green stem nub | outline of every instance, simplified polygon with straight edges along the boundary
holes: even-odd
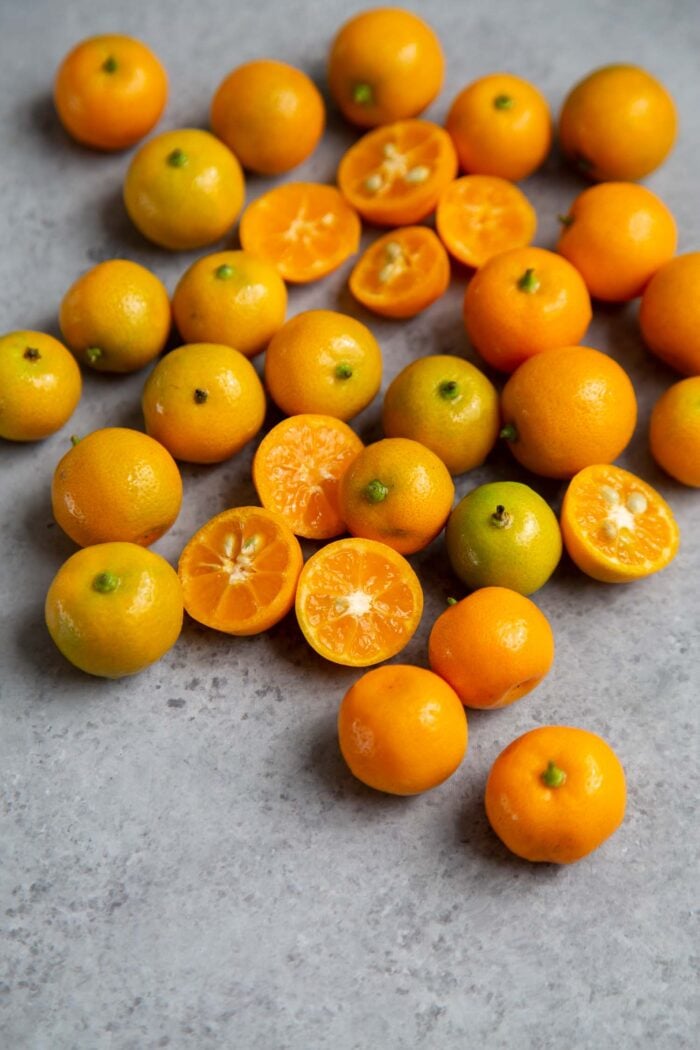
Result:
[[[85,352],[85,357],[89,365],[94,365],[103,357],[103,352],[101,348],[95,347],[88,347]]]
[[[234,276],[234,268],[228,264],[221,264],[215,271],[215,277],[222,280],[227,280]]]
[[[354,102],[361,105],[370,105],[373,100],[373,94],[371,86],[366,83],[357,83],[352,90],[352,97]]]
[[[388,495],[389,491],[387,486],[377,479],[376,479],[367,484],[364,490],[364,495],[368,502],[373,503],[378,503],[384,501]]]
[[[458,604],[458,600],[453,597],[449,596],[446,600],[448,606],[453,606],[457,604]]]
[[[28,360],[35,361],[41,358],[40,350],[32,347],[27,347],[24,352],[23,357]]]
[[[117,588],[119,581],[118,577],[112,572],[107,571],[98,574],[93,580],[92,588],[100,593],[105,594],[112,592]]]
[[[550,788],[558,788],[562,786],[566,780],[566,773],[552,761],[550,760],[545,771],[541,775],[545,785]]]
[[[199,388],[194,390],[194,401],[198,404],[202,404],[206,402],[208,397],[208,392]]]
[[[520,290],[530,294],[534,293],[538,291],[541,283],[533,268],[527,268],[523,275],[519,279],[517,283],[518,287]]]
[[[188,160],[187,154],[181,148],[176,148],[167,156],[167,162],[170,166],[178,168],[183,167],[187,164]]]
[[[446,380],[439,384],[438,391],[441,397],[447,400],[453,400],[459,396],[459,386],[457,382],[453,380]]]
[[[109,74],[113,74],[117,70],[118,66],[117,59],[111,55],[103,62],[102,67],[103,71]]]
[[[502,427],[499,433],[499,437],[504,440],[511,442],[517,441],[518,437],[518,433],[516,428],[511,422]]]
[[[351,378],[353,374],[352,367],[346,363],[339,363],[335,369],[335,374],[336,378],[343,380]]]
[[[503,505],[497,505],[495,512],[491,516],[492,523],[499,528],[508,528],[512,522],[512,517]]]
[[[72,447],[74,447],[79,443],[81,439],[80,437],[76,435],[72,435],[70,441],[71,439],[71,443]]]
[[[565,215],[561,214],[557,216],[557,217],[560,224],[566,228],[570,227],[574,221],[573,217],[570,215]]]
[[[495,109],[502,110],[507,110],[512,108],[514,104],[514,100],[510,95],[500,94],[494,98],[493,104]]]

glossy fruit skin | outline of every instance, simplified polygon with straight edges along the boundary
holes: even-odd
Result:
[[[157,276],[143,266],[129,260],[115,259],[97,264],[76,280],[63,297],[60,308],[59,322],[66,343],[81,363],[99,371],[126,373],[141,369],[161,353],[167,341],[171,326],[171,307],[167,291]]]
[[[50,585],[45,602],[45,618],[51,637],[66,659],[85,672],[99,677],[116,678],[137,673],[162,657],[177,641],[182,627],[183,613],[182,591],[176,572],[161,556],[132,543],[110,542],[87,547],[73,554],[61,567]]]
[[[367,326],[347,315],[327,310],[309,310],[292,317],[275,335],[269,344],[265,359],[265,382],[270,395],[280,409],[288,415],[304,413],[330,415],[345,421],[354,417],[372,401],[380,387],[382,371],[382,355],[378,344]]]
[[[523,595],[530,595],[546,583],[560,560],[562,549],[561,531],[555,515],[547,503],[528,486],[515,482],[491,482],[475,488],[464,497],[451,513],[446,529],[446,549],[454,572],[471,590],[492,586],[506,587]]]
[[[693,487],[700,487],[700,375],[684,379],[670,387],[657,401],[653,409],[650,422],[649,438],[652,454],[659,465],[669,474],[682,484]]]
[[[512,372],[527,359],[545,350],[576,344],[583,338],[592,318],[591,301],[583,278],[571,263],[552,252],[533,246],[505,252],[487,261],[477,272],[467,286],[463,306],[464,323],[471,343],[488,364],[504,372]]]
[[[416,359],[395,376],[385,392],[382,413],[382,425],[387,438],[408,438],[421,443],[439,457],[452,475],[459,475],[480,465],[494,446],[499,432],[500,412],[496,389],[486,376],[466,360],[449,355],[433,355]]]
[[[575,85],[565,100],[559,119],[559,138],[562,150],[583,175],[595,181],[612,180],[635,181],[644,177],[661,165],[673,147],[677,131],[677,113],[672,97],[661,83],[644,69],[633,65],[616,64],[597,69]]]
[[[678,256],[665,263],[652,277],[644,290],[640,306],[639,319],[643,339],[650,350],[664,362],[681,373],[690,376],[700,375],[700,252],[690,252]]]
[[[150,374],[144,387],[142,405],[147,433],[163,445],[175,459],[196,463],[218,463],[230,458],[258,433],[264,421],[266,408],[265,394],[255,369],[246,357],[230,346],[208,343],[197,343],[179,347],[165,356]]]
[[[56,75],[54,86],[54,100],[61,123],[73,138],[87,146],[105,151],[120,150],[132,145],[149,133],[159,120],[167,100],[168,82],[165,70],[153,52],[139,40],[115,33],[87,38],[75,46],[63,60]]]
[[[397,319],[413,317],[424,310],[444,294],[448,287],[451,274],[449,259],[443,245],[431,229],[423,226],[409,226],[396,229],[379,238],[370,245],[353,268],[349,280],[350,291],[362,305],[381,316]]]
[[[524,179],[542,165],[550,150],[552,139],[552,119],[547,102],[537,88],[521,78],[507,73],[494,73],[478,79],[463,89],[452,102],[445,125],[454,142],[462,171],[470,173],[492,175],[513,181]]]
[[[526,197],[512,182],[490,175],[468,175],[447,184],[438,201],[436,213],[436,226],[441,239],[452,256],[465,265],[478,269],[495,255],[528,245],[534,237],[537,225],[536,212]]]
[[[79,440],[60,460],[54,472],[51,491],[53,513],[57,522],[73,541],[83,547],[99,543],[122,541],[149,547],[172,526],[179,512],[182,499],[182,480],[176,464],[169,452],[157,441],[143,433],[125,428],[104,428],[92,432]]]
[[[331,94],[346,118],[360,127],[372,127],[415,116],[424,110],[440,91],[444,75],[444,57],[438,38],[430,27],[416,15],[400,8],[377,8],[361,12],[343,25],[333,41],[328,62],[328,81]]]
[[[506,747],[493,763],[487,782],[485,796],[486,813],[493,830],[512,852],[529,861],[566,864],[578,861],[600,846],[622,824],[626,803],[626,782],[623,767],[611,747],[598,735],[582,729],[565,726],[542,726],[524,734]],[[564,773],[565,778],[559,787],[548,787],[542,778],[551,761]]]
[[[341,752],[352,773],[365,784],[378,790],[402,796],[414,795],[436,787],[456,772],[466,752],[468,737],[467,721],[458,697],[448,684],[430,671],[409,665],[395,664],[382,666],[365,673],[346,693],[341,703],[338,716],[338,733]]]
[[[245,251],[223,251],[196,260],[184,273],[176,286],[172,304],[175,323],[184,341],[188,343],[224,343],[250,358],[264,350],[272,337],[284,322],[287,308],[287,291],[284,282],[274,267]]]
[[[231,71],[218,87],[211,104],[211,124],[213,132],[233,151],[245,169],[262,174],[281,174],[297,166],[315,150],[325,127],[325,107],[318,89],[304,72],[283,62],[264,59],[248,62]]]
[[[628,182],[607,182],[586,189],[575,199],[565,220],[556,249],[579,270],[592,297],[602,301],[623,302],[640,296],[651,278],[676,253],[677,231],[674,217],[662,200],[645,187]]]
[[[504,427],[501,432],[518,462],[536,474],[556,478],[569,478],[586,466],[614,461],[629,443],[636,425],[637,405],[634,389],[627,374],[616,361],[594,348],[575,346],[544,351],[520,365],[506,383],[501,395],[501,415]]]
[[[172,250],[189,250],[209,245],[225,235],[234,223],[243,205],[245,193],[244,177],[239,162],[231,151],[210,133],[197,129],[181,129],[161,133],[144,144],[133,157],[124,181],[124,202],[131,219],[145,237],[162,247]]]
[[[548,620],[531,600],[520,594],[502,587],[486,587],[477,590],[457,603],[448,607],[435,621],[429,637],[429,660],[431,668],[451,685],[465,706],[482,709],[500,708],[511,704],[534,690],[550,670],[554,657],[554,638]]]
[[[73,357],[62,343],[45,333],[28,330],[20,330],[0,336],[0,438],[21,442],[41,440],[60,429],[72,415],[80,399],[82,388],[81,373]]]
[[[350,534],[383,542],[404,555],[423,549],[437,536],[444,526],[451,509],[454,496],[454,485],[445,464],[430,450],[416,441],[404,438],[386,438],[367,446],[353,459],[340,480],[340,511]]]

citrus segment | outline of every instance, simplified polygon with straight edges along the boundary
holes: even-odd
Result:
[[[439,239],[430,229],[420,226],[407,226],[382,236],[368,248],[354,267],[349,280],[350,291],[360,303],[377,314],[392,318],[405,318],[414,316],[429,306],[446,291],[450,277],[450,266],[447,254]]]
[[[504,251],[529,245],[535,234],[537,223],[536,212],[523,192],[509,181],[495,176],[469,175],[458,179],[447,186],[439,199],[436,214],[436,226],[441,239],[452,256],[467,266],[478,268],[492,257]]]

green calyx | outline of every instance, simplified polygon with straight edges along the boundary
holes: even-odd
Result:
[[[373,101],[373,94],[372,89],[368,83],[357,83],[352,90],[352,98],[355,103],[362,105],[370,105]]]
[[[493,103],[494,107],[498,110],[506,110],[511,109],[514,105],[514,99],[510,95],[500,94],[494,98]]]
[[[119,578],[112,572],[107,571],[98,574],[92,581],[92,588],[99,593],[105,594],[113,592],[117,587],[119,583]]]
[[[188,156],[182,149],[177,148],[168,155],[167,160],[168,165],[177,168],[184,167],[188,161]]]
[[[88,347],[85,352],[85,357],[88,364],[95,365],[104,355],[102,349],[98,347]]]
[[[352,367],[348,364],[343,362],[336,365],[335,371],[335,375],[337,379],[343,380],[351,378],[353,374]]]
[[[102,70],[109,74],[113,74],[118,69],[118,64],[116,59],[113,55],[109,55],[102,65]]]
[[[233,277],[235,272],[234,268],[229,264],[221,264],[215,271],[215,278],[222,280],[227,280]]]
[[[544,784],[550,788],[558,788],[564,784],[566,780],[566,773],[552,761],[550,760],[545,771],[541,774]]]
[[[505,506],[498,504],[495,511],[491,516],[491,521],[494,526],[498,528],[508,528],[512,523],[512,515],[508,513]]]
[[[573,224],[574,220],[571,215],[563,215],[561,214],[557,216],[559,222],[563,227],[568,228]]]
[[[527,268],[516,284],[520,290],[529,294],[535,293],[539,290],[541,283],[533,268]]]
[[[517,441],[518,437],[518,432],[516,427],[511,422],[503,426],[499,432],[499,437],[504,440],[511,442]]]
[[[40,351],[36,348],[31,347],[27,347],[24,352],[23,356],[26,360],[35,361],[41,358]]]
[[[384,501],[389,493],[389,488],[376,478],[365,486],[364,491],[364,495],[366,500],[371,503],[378,503]]]
[[[196,404],[202,404],[206,402],[208,398],[208,392],[197,387],[194,392],[193,398]]]
[[[70,441],[71,439],[71,445],[74,447],[79,443],[81,439],[80,437],[76,435],[72,435]]]
[[[451,607],[457,604],[458,604],[458,600],[450,596],[446,600],[447,605]]]
[[[459,384],[454,380],[445,380],[438,385],[438,394],[444,399],[449,401],[454,400],[459,396]]]

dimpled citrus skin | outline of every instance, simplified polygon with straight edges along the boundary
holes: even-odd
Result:
[[[516,739],[503,750],[493,764],[486,784],[485,803],[487,816],[494,831],[510,850],[526,860],[564,864],[579,860],[600,846],[622,823],[626,804],[626,781],[622,765],[610,746],[598,735],[582,729],[565,726],[541,726]],[[548,786],[542,776],[561,782],[556,786]]]
[[[700,374],[686,379],[670,387],[657,401],[652,411],[649,436],[651,450],[655,459],[664,470],[681,483],[693,487],[700,487]]]
[[[20,330],[0,336],[0,438],[21,442],[41,440],[60,429],[72,415],[80,399],[82,387],[81,372],[72,355],[62,343],[45,333],[28,330]]]
[[[575,346],[545,351],[523,363],[507,381],[501,396],[502,436],[506,438],[513,454],[522,465],[540,475],[557,478],[571,477],[585,466],[613,462],[629,443],[636,425],[637,407],[635,392],[629,377],[616,361],[594,348]]]
[[[179,512],[182,499],[182,481],[175,461],[163,446],[148,435],[126,428],[103,428],[81,438],[60,460],[54,472],[51,492],[54,517],[63,530],[80,546],[113,541],[124,541],[149,546],[171,527]]]
[[[395,664],[376,668],[364,674],[344,695],[338,715],[338,730],[341,752],[353,774],[364,783],[378,790],[397,795],[414,795],[438,786],[456,771],[466,752],[468,736],[467,721],[459,698],[449,685],[431,671],[408,665]]]
[[[700,374],[700,252],[690,252],[678,256],[665,263],[654,275],[645,288],[640,305],[639,321],[643,338],[649,349],[664,362],[681,373],[692,376]]]
[[[161,556],[132,543],[114,542],[93,545],[77,552],[63,564],[51,584],[45,601],[45,618],[52,639],[65,657],[82,671],[102,677],[116,678],[137,673],[163,656],[175,643],[181,631],[183,616],[182,589],[176,572]]]

